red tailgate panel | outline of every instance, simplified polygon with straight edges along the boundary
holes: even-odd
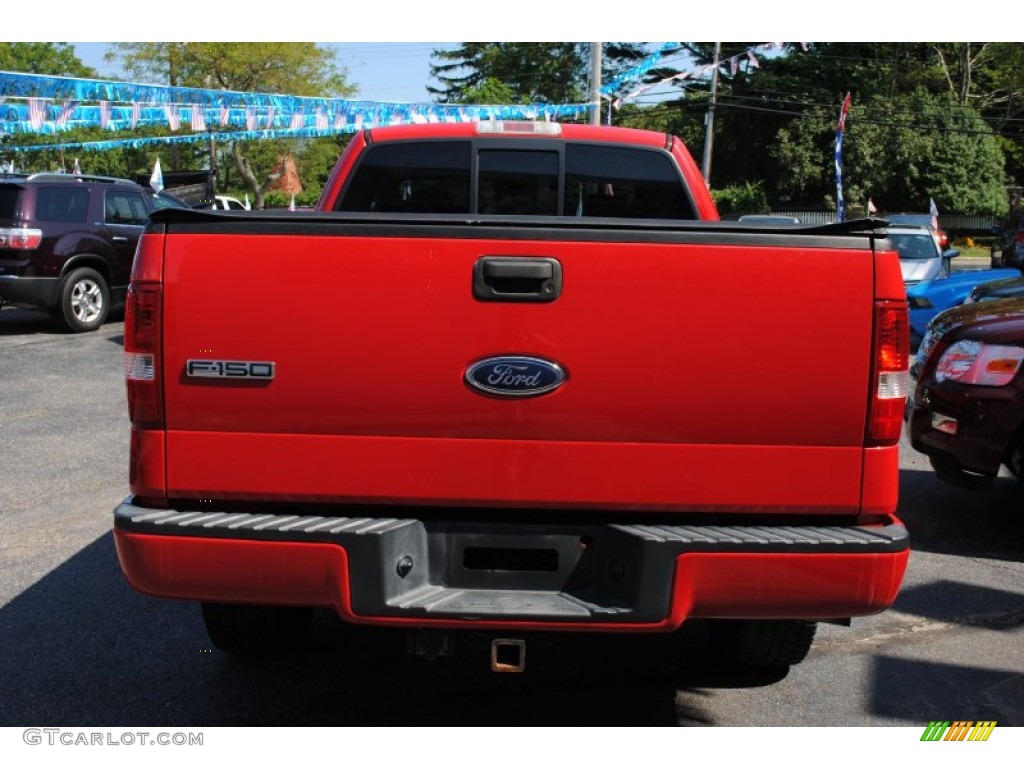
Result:
[[[173,235],[165,263],[165,357],[169,495],[287,495],[299,498],[359,498],[426,503],[472,503],[700,507],[811,507],[820,502],[847,511],[859,508],[871,330],[872,260],[866,250],[662,244],[500,241],[464,239]],[[485,303],[471,296],[472,269],[478,257],[495,255],[554,257],[563,264],[563,295],[551,304]],[[507,400],[479,395],[462,382],[467,365],[484,357],[523,353],[559,363],[569,376],[562,388],[539,398]],[[186,379],[187,359],[273,361],[277,377],[264,385]]]

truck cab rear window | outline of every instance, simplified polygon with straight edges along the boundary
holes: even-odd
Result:
[[[696,217],[677,171],[668,156],[658,152],[623,147],[571,144],[566,147],[566,178],[564,206],[564,214],[586,217],[643,218],[662,219],[692,219]]]
[[[696,215],[681,177],[669,155],[661,152],[622,146],[603,146],[583,144],[547,145],[543,148],[476,146],[477,199],[471,197],[474,143],[465,141],[382,144],[368,148],[339,204],[339,211],[398,213],[472,213],[522,216],[526,215],[663,219],[695,219]]]
[[[559,154],[555,151],[481,149],[478,156],[479,168],[479,184],[478,213],[485,214],[526,215],[558,215]]]
[[[416,142],[387,144],[369,148],[339,206],[340,211],[399,213],[468,213],[470,209],[471,142]]]

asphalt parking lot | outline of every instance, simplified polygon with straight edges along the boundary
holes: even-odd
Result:
[[[1024,506],[1010,477],[1000,480],[993,495],[978,495],[940,484],[921,455],[901,444],[901,516],[910,528],[914,550],[904,587],[894,609],[846,627],[823,626],[808,659],[784,676],[750,676],[715,663],[699,625],[687,628],[679,638],[560,637],[529,638],[526,674],[497,676],[488,670],[486,637],[460,635],[457,656],[429,663],[405,654],[403,635],[346,628],[329,616],[320,617],[308,652],[273,661],[240,663],[210,648],[195,605],[150,599],[132,592],[120,574],[111,538],[112,509],[126,495],[128,434],[122,377],[122,323],[116,320],[91,335],[58,334],[43,314],[5,308],[0,314],[0,639],[1,725],[151,726],[350,725],[537,725],[926,726],[929,720],[997,720],[1000,726],[1024,726]]]

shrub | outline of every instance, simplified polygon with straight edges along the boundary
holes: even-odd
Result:
[[[721,215],[734,214],[751,214],[766,213],[770,211],[767,196],[762,187],[762,182],[745,182],[745,183],[710,191]]]

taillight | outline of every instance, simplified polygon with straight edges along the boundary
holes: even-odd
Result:
[[[901,434],[905,404],[910,385],[909,372],[909,320],[906,304],[898,301],[878,301],[875,305],[873,394],[871,400],[867,433],[867,444],[875,446],[897,444]]]
[[[34,250],[41,244],[43,235],[42,230],[31,228],[0,228],[0,247],[18,250]]]
[[[158,284],[133,283],[128,290],[126,304],[124,329],[125,369],[129,415],[133,426],[146,429],[163,429],[165,420],[161,376],[159,371],[162,316],[162,287]]]
[[[1024,243],[1024,231],[1018,231],[1017,235],[1016,236],[1016,241],[1019,243]]]

